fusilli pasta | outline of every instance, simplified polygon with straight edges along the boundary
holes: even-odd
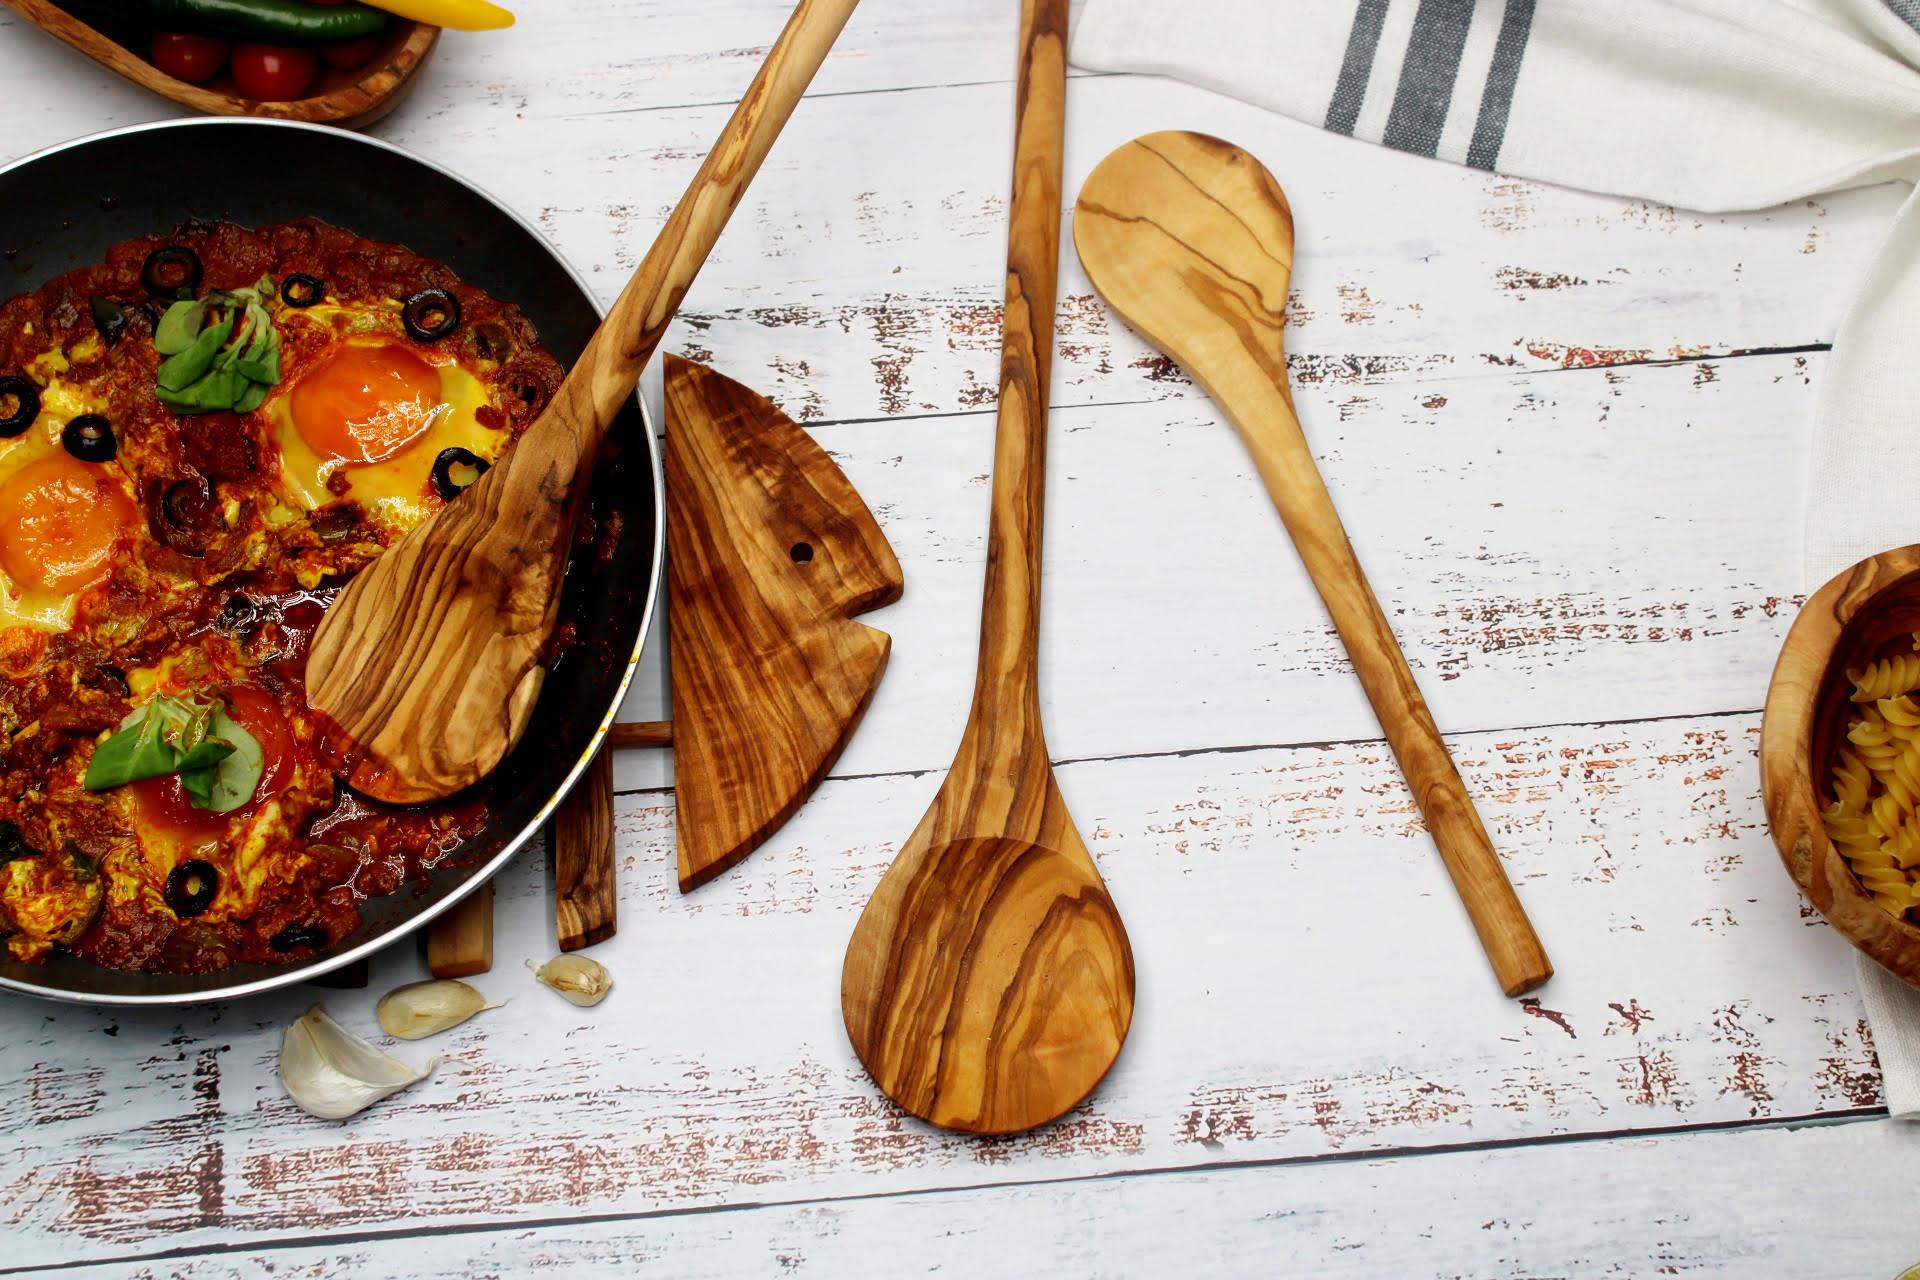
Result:
[[[1920,906],[1920,699],[1920,633],[1914,634],[1912,654],[1898,654],[1847,672],[1856,708],[1846,727],[1846,743],[1836,754],[1830,781],[1831,805],[1822,813],[1825,830],[1867,893],[1880,906],[1898,918]]]

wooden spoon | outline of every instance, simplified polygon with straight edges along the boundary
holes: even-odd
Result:
[[[1076,201],[1075,245],[1096,290],[1123,319],[1195,377],[1237,427],[1330,614],[1500,982],[1509,996],[1532,990],[1551,977],[1552,968],[1509,882],[1345,533],[1297,419],[1289,392],[1282,334],[1293,247],[1292,219],[1284,193],[1266,169],[1247,152],[1218,139],[1187,132],[1161,132],[1137,139],[1109,154],[1092,173]]]
[[[262,101],[229,91],[230,79],[224,78],[210,85],[194,85],[167,75],[140,55],[49,0],[0,0],[5,6],[73,48],[133,82],[180,105],[211,114],[260,117],[353,127],[365,126],[385,116],[403,100],[436,47],[441,28],[422,23],[397,21],[382,35],[379,51],[364,65],[350,71],[325,70],[308,96],[285,102]]]
[[[937,1125],[981,1133],[1021,1131],[1058,1118],[1088,1095],[1114,1062],[1131,1022],[1135,981],[1129,939],[1056,786],[1042,732],[1037,663],[1046,416],[1058,255],[1067,0],[1024,0],[999,410],[980,655],[970,716],[956,758],[937,796],[877,889],[853,933],[843,971],[843,1015],[854,1049],[879,1086],[906,1110]]]
[[[742,194],[858,0],[802,0],[666,225],[544,413],[490,471],[348,583],[316,630],[307,668],[308,702],[334,719],[364,753],[348,775],[353,787],[388,802],[419,803],[450,795],[487,775],[523,733],[544,678],[543,653],[554,623],[570,534],[593,456]]]

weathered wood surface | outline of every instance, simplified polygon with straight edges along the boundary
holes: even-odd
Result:
[[[846,936],[959,739],[976,636],[1012,116],[1010,24],[966,0],[862,8],[690,296],[664,347],[720,365],[811,426],[875,511],[914,588],[872,622],[895,636],[890,674],[832,780],[750,863],[685,898],[673,886],[669,751],[621,752],[616,782],[622,933],[597,949],[620,985],[598,1010],[579,1011],[534,984],[519,960],[550,956],[551,885],[532,852],[499,877],[498,966],[474,984],[509,1002],[443,1037],[457,1065],[343,1126],[311,1121],[286,1102],[272,1070],[278,1030],[315,992],[149,1015],[0,1001],[0,1074],[21,1101],[0,1115],[0,1272],[92,1260],[103,1274],[497,1273],[553,1258],[590,1274],[648,1259],[661,1274],[869,1270],[1377,1274],[1891,1274],[1920,1257],[1920,1231],[1863,1204],[1862,1186],[1902,1203],[1919,1138],[1878,1120],[1785,1129],[1781,1121],[1869,1116],[1882,1102],[1846,945],[1799,901],[1764,833],[1754,755],[1760,695],[1798,594],[1800,471],[1823,355],[1810,347],[1826,342],[1898,196],[1880,188],[1751,215],[1706,218],[1412,161],[1150,78],[1074,78],[1065,189],[1115,144],[1150,128],[1196,127],[1246,144],[1286,185],[1299,226],[1289,343],[1300,418],[1375,585],[1560,974],[1530,1005],[1490,999],[1470,935],[1332,634],[1230,427],[1099,307],[1069,254],[1058,315],[1041,686],[1063,793],[1132,932],[1142,979],[1134,1031],[1111,1077],[1083,1110],[1038,1135],[983,1143],[936,1133],[893,1111],[858,1070],[833,1000]],[[448,36],[414,96],[375,132],[468,174],[530,216],[610,301],[711,141],[787,0],[676,8],[655,0],[528,5],[506,37]],[[0,21],[10,155],[167,108],[16,23]],[[380,993],[425,971],[406,946],[377,958],[367,990],[324,993],[332,1011],[365,1032]],[[664,718],[663,645],[654,645],[623,719]]]
[[[1896,1122],[1878,1119],[1859,1123],[1653,1137],[1613,1143],[1604,1167],[1586,1143],[1384,1159],[1052,1183],[1003,1198],[943,1191],[819,1204],[779,1204],[716,1216],[605,1220],[435,1237],[430,1248],[397,1237],[225,1255],[127,1270],[106,1266],[66,1272],[80,1280],[173,1274],[196,1280],[271,1274],[299,1278],[400,1271],[429,1280],[554,1268],[586,1278],[658,1274],[697,1280],[746,1274],[905,1275],[959,1265],[969,1277],[1032,1277],[1115,1274],[1117,1257],[1142,1276],[1249,1274],[1449,1280],[1465,1275],[1547,1276],[1581,1280],[1643,1275],[1892,1278],[1920,1247],[1907,1225],[1821,1236],[1817,1257],[1809,1250],[1807,1224],[1858,1222],[1863,1184],[1903,1202],[1920,1192],[1907,1135]],[[1790,1170],[1793,1178],[1755,1175]]]

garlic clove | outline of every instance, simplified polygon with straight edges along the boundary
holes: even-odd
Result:
[[[536,978],[575,1005],[583,1007],[597,1005],[611,990],[613,981],[606,967],[591,958],[576,954],[562,954],[535,969],[530,959],[526,962]]]
[[[404,985],[390,992],[378,1002],[376,1013],[381,1026],[389,1035],[406,1040],[417,1040],[459,1025],[479,1012],[498,1007],[469,985],[455,980],[430,980]]]
[[[292,1023],[284,1032],[279,1064],[280,1076],[289,1096],[308,1113],[324,1119],[347,1119],[378,1101],[429,1077],[439,1062],[435,1057],[418,1070],[383,1052],[330,1019],[322,1004],[316,1004]]]

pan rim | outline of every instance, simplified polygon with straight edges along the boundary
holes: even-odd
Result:
[[[656,501],[652,505],[652,544],[646,591],[635,642],[617,681],[612,700],[603,710],[584,751],[530,819],[491,857],[476,866],[464,881],[378,937],[365,940],[341,952],[231,986],[192,991],[139,994],[85,991],[41,985],[0,974],[0,990],[63,1003],[97,1006],[139,1007],[200,1005],[258,995],[303,983],[381,952],[432,922],[487,882],[525,847],[574,787],[602,747],[635,676],[658,607],[665,552],[664,477],[659,442],[638,385],[633,398],[639,412]],[[311,132],[384,151],[436,172],[474,193],[540,243],[588,301],[595,315],[604,321],[606,310],[577,268],[537,227],[492,192],[443,165],[385,140],[327,125],[259,117],[192,117],[152,121],[95,132],[39,149],[0,165],[0,177],[50,156],[128,135],[196,128],[249,128]]]

